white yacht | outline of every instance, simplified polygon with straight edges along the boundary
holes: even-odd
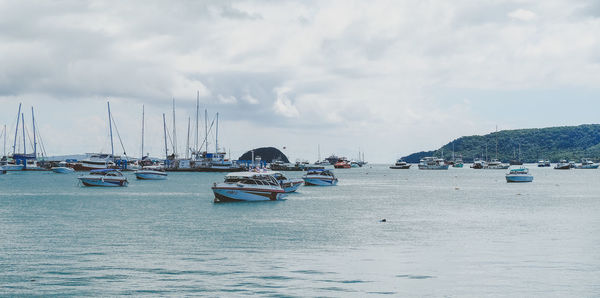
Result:
[[[395,163],[394,165],[389,167],[391,169],[409,169],[411,166],[411,164],[409,164],[403,160],[402,159],[398,159]]]
[[[588,159],[584,158],[582,161],[581,165],[576,166],[576,169],[597,169],[600,165],[595,163],[592,161]]]
[[[285,191],[275,177],[271,174],[267,172],[236,172],[230,173],[225,176],[224,182],[220,183],[214,183],[212,189],[215,196],[214,202],[249,201],[274,201],[283,199],[285,195]]]
[[[445,164],[443,159],[439,158],[431,157],[424,157],[424,158],[420,160],[418,167],[421,170],[448,170],[449,166],[449,165]]]
[[[112,154],[100,153],[87,153],[87,157],[80,162],[80,168],[77,170],[88,170],[105,169],[110,168],[115,166],[115,163],[112,161],[116,158]]]
[[[489,162],[488,162],[486,167],[483,168],[488,169],[507,169],[511,166],[508,164],[500,162],[498,159],[493,159]]]

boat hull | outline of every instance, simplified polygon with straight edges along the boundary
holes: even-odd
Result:
[[[264,190],[258,189],[238,189],[223,187],[214,187],[212,188],[215,198],[215,202],[240,202],[271,201],[275,201],[283,199],[284,195],[283,191]]]
[[[122,187],[127,186],[128,182],[126,179],[122,179],[94,178],[80,177],[78,178],[84,186],[108,187]]]
[[[155,171],[137,171],[134,173],[137,179],[142,180],[166,180],[167,178],[167,174],[163,172]]]
[[[6,171],[19,171],[23,170],[24,166],[22,165],[15,165],[9,164],[7,165],[3,165],[2,168]]]
[[[589,165],[577,166],[576,169],[598,169],[598,168],[600,165],[596,164],[592,165]]]
[[[58,173],[65,174],[74,172],[74,169],[67,167],[54,167],[50,169],[55,173]]]
[[[515,183],[532,182],[533,180],[533,176],[529,175],[506,175],[506,181],[509,183]]]
[[[408,165],[396,166],[395,165],[393,166],[388,167],[391,169],[408,169],[412,166],[410,165]]]
[[[337,185],[338,181],[337,179],[317,178],[310,178],[308,177],[303,179],[306,186],[332,186]]]
[[[419,165],[418,169],[419,168],[421,170],[448,170],[449,166],[450,165],[445,165],[431,166],[427,166]]]

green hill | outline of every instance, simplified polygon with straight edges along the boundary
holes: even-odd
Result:
[[[600,156],[600,123],[587,125],[556,127],[533,129],[506,130],[483,135],[465,136],[452,141],[438,150],[414,153],[403,158],[408,162],[415,163],[425,156],[442,156],[447,159],[451,159],[453,144],[456,156],[462,156],[465,162],[471,162],[475,158],[483,158],[486,154],[486,145],[488,159],[496,157],[496,142],[498,147],[498,158],[505,162],[515,158],[515,153],[518,154],[520,144],[520,159],[525,162],[535,162],[541,159],[548,159],[553,162],[557,162],[562,159],[578,161],[585,157],[597,160]]]

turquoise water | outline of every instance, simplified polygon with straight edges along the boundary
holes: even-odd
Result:
[[[336,187],[306,187],[278,202],[212,204],[211,184],[222,180],[223,174],[195,173],[170,173],[168,181],[136,181],[129,172],[130,184],[127,188],[85,188],[77,185],[76,174],[64,175],[47,172],[19,172],[0,176],[0,295],[131,295],[284,296],[365,296],[370,295],[416,296],[599,296],[600,290],[600,170],[559,171],[547,168],[529,167],[536,180],[529,184],[506,184],[503,170],[450,169],[446,171],[392,170],[383,165],[368,168],[335,170],[341,182]],[[288,172],[289,176],[300,177],[301,172]]]

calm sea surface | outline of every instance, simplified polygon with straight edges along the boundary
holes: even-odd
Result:
[[[199,173],[170,173],[168,181],[136,181],[129,172],[130,186],[125,188],[85,188],[77,185],[76,174],[56,174],[49,172],[16,172],[0,176],[0,295],[86,295],[103,296],[126,295],[287,296],[360,296],[377,295],[406,296],[600,296],[600,170],[579,170],[561,171],[530,166],[535,182],[527,184],[507,184],[504,179],[505,170],[452,169],[445,171],[393,170],[378,165],[359,169],[335,170],[341,182],[335,187],[303,187],[282,202],[212,204],[211,184],[222,180],[223,174]],[[287,172],[288,176],[299,177],[301,172]]]

